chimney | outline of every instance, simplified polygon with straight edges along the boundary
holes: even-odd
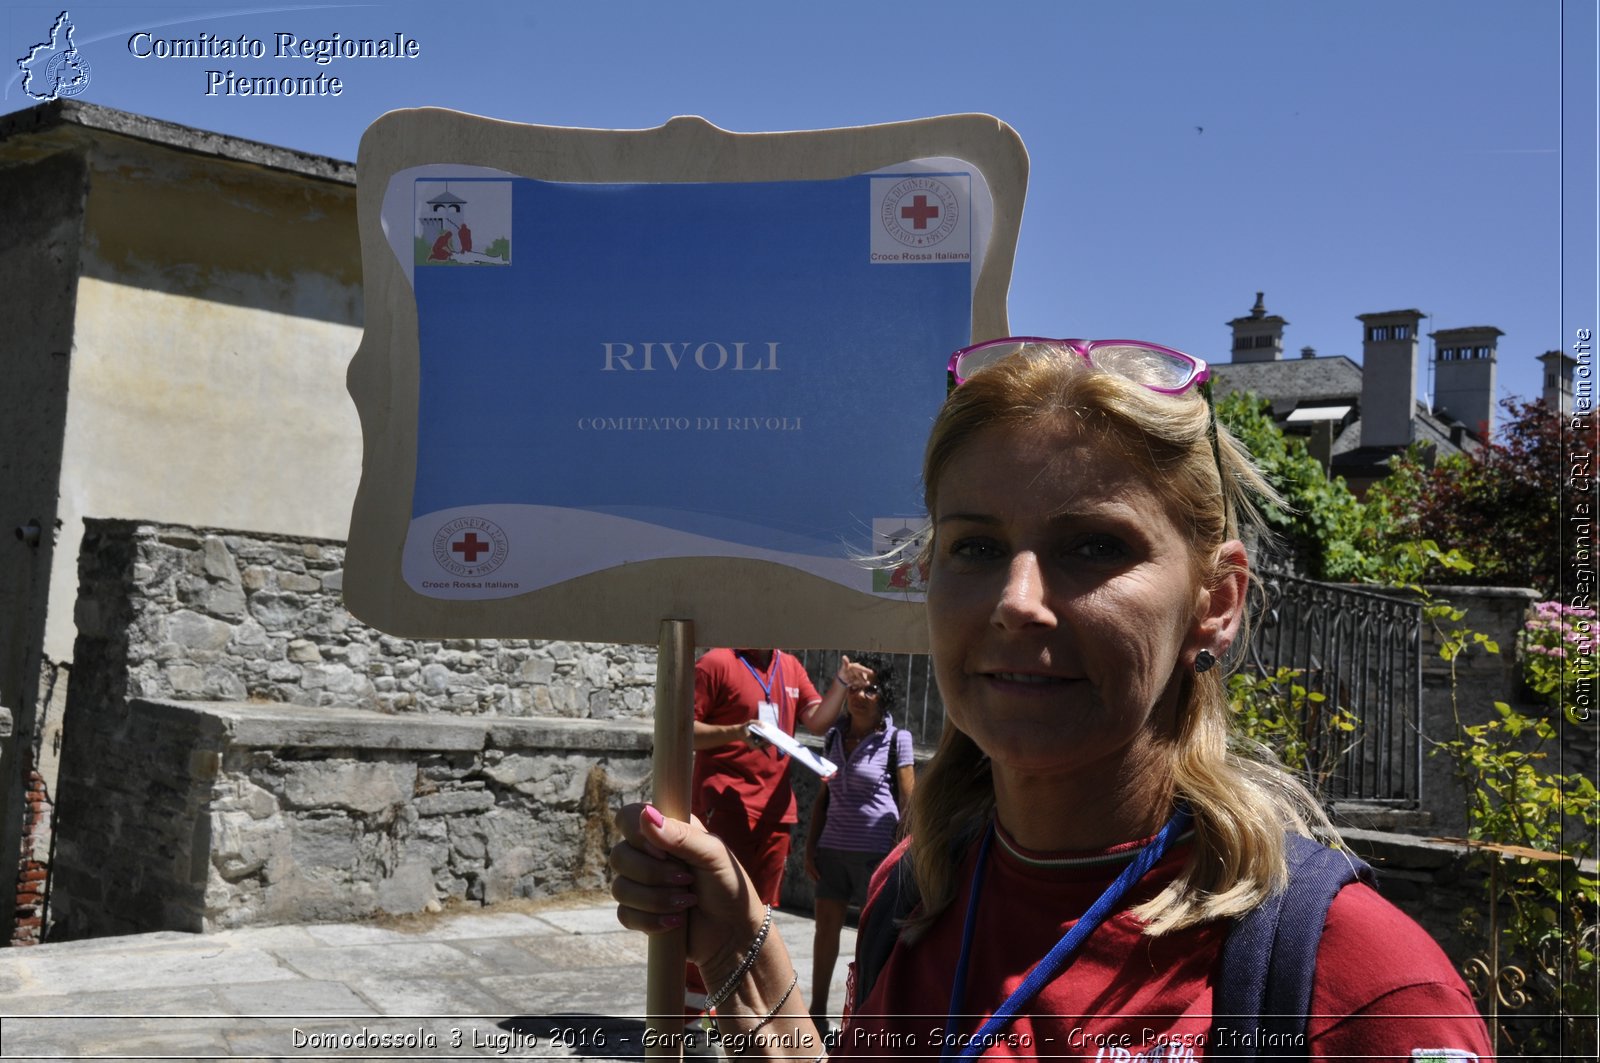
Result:
[[[1417,327],[1424,314],[1419,310],[1407,309],[1357,315],[1363,326],[1363,378],[1361,402],[1361,445],[1402,447],[1412,442],[1417,398]]]
[[[1434,411],[1448,415],[1484,440],[1488,439],[1493,427],[1497,365],[1497,340],[1504,332],[1492,326],[1474,326],[1440,330],[1429,334],[1435,343],[1434,366]]]
[[[1576,358],[1562,350],[1550,350],[1538,357],[1545,367],[1542,396],[1544,403],[1552,410],[1565,417],[1573,414],[1573,371],[1577,363]]]
[[[1284,327],[1288,322],[1276,315],[1268,315],[1264,305],[1264,293],[1257,292],[1256,301],[1248,315],[1234,319],[1228,323],[1233,333],[1232,362],[1239,363],[1273,361],[1280,360],[1283,352],[1282,336]]]
[[[1341,423],[1331,420],[1313,421],[1306,441],[1308,454],[1320,464],[1325,474],[1329,474],[1331,470],[1332,449],[1338,427]]]

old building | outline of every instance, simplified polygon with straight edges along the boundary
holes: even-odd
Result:
[[[1568,416],[1574,412],[1574,379],[1581,363],[1571,353],[1561,350],[1550,350],[1538,357],[1543,367],[1541,399],[1550,408]],[[1585,410],[1593,410],[1593,389],[1592,380],[1586,380]],[[1586,372],[1585,377],[1593,375]]]
[[[1421,348],[1423,312],[1414,308],[1361,314],[1361,362],[1344,355],[1320,355],[1308,345],[1297,358],[1284,358],[1284,318],[1267,312],[1262,292],[1249,313],[1228,322],[1233,335],[1231,361],[1215,367],[1219,393],[1251,392],[1271,402],[1273,415],[1287,433],[1305,436],[1310,453],[1359,492],[1388,473],[1386,461],[1415,442],[1428,445],[1438,454],[1472,452],[1491,436],[1497,401],[1497,344],[1503,333],[1493,326],[1456,327],[1428,332],[1432,350],[1424,359]],[[1432,402],[1428,401],[1425,383],[1432,379]],[[1560,372],[1552,368],[1547,375],[1554,379]]]
[[[79,547],[86,517],[142,519],[343,539],[360,470],[361,428],[344,388],[344,370],[361,337],[362,301],[353,165],[63,99],[0,117],[0,187],[16,209],[1,238],[0,279],[7,293],[0,314],[8,340],[0,417],[9,444],[0,450],[0,525],[5,528],[0,578],[0,703],[13,717],[13,736],[0,741],[0,913],[12,912],[16,861],[29,808],[26,861],[48,850],[48,811],[74,646]],[[0,944],[11,922],[0,914]]]

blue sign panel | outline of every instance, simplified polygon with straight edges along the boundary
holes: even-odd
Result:
[[[975,263],[987,237],[973,210],[988,195],[976,170],[908,164],[904,168],[830,180],[644,184],[555,182],[429,167],[396,175],[412,193],[386,199],[384,225],[412,280],[417,305],[420,367],[416,477],[403,559],[404,581],[422,595],[455,600],[510,597],[629,562],[672,557],[741,557],[776,561],[857,589],[904,595],[918,590],[914,572],[874,572],[860,561],[914,535],[920,526],[919,462],[928,427],[945,393],[945,358],[970,338]]]

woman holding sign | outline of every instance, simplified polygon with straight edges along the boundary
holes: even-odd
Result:
[[[1240,446],[1214,422],[1203,361],[1155,343],[1022,338],[964,348],[949,363],[957,386],[938,417],[924,457],[924,482],[931,527],[927,605],[932,660],[948,716],[939,749],[916,787],[908,842],[879,870],[860,931],[851,1005],[836,1055],[1174,1057],[1298,1054],[1314,1057],[1487,1058],[1487,1036],[1462,983],[1428,935],[1359,880],[1356,862],[1309,839],[1334,835],[1315,799],[1279,765],[1233,741],[1220,661],[1241,637],[1250,575],[1237,525],[1254,518],[1247,494],[1272,495]],[[649,806],[629,806],[620,817],[625,840],[611,854],[621,922],[646,933],[687,924],[689,953],[707,976],[722,1033],[743,1053],[793,1056],[818,1036],[796,992],[790,959],[739,871],[698,824],[666,821]]]

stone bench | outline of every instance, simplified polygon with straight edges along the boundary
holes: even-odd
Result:
[[[436,909],[451,898],[491,902],[604,887],[615,809],[649,793],[651,736],[650,721],[405,715],[272,702],[190,702],[132,699],[117,724],[96,738],[95,774],[61,795],[58,846],[51,881],[52,939],[161,930],[210,931],[247,925],[342,921]]]

